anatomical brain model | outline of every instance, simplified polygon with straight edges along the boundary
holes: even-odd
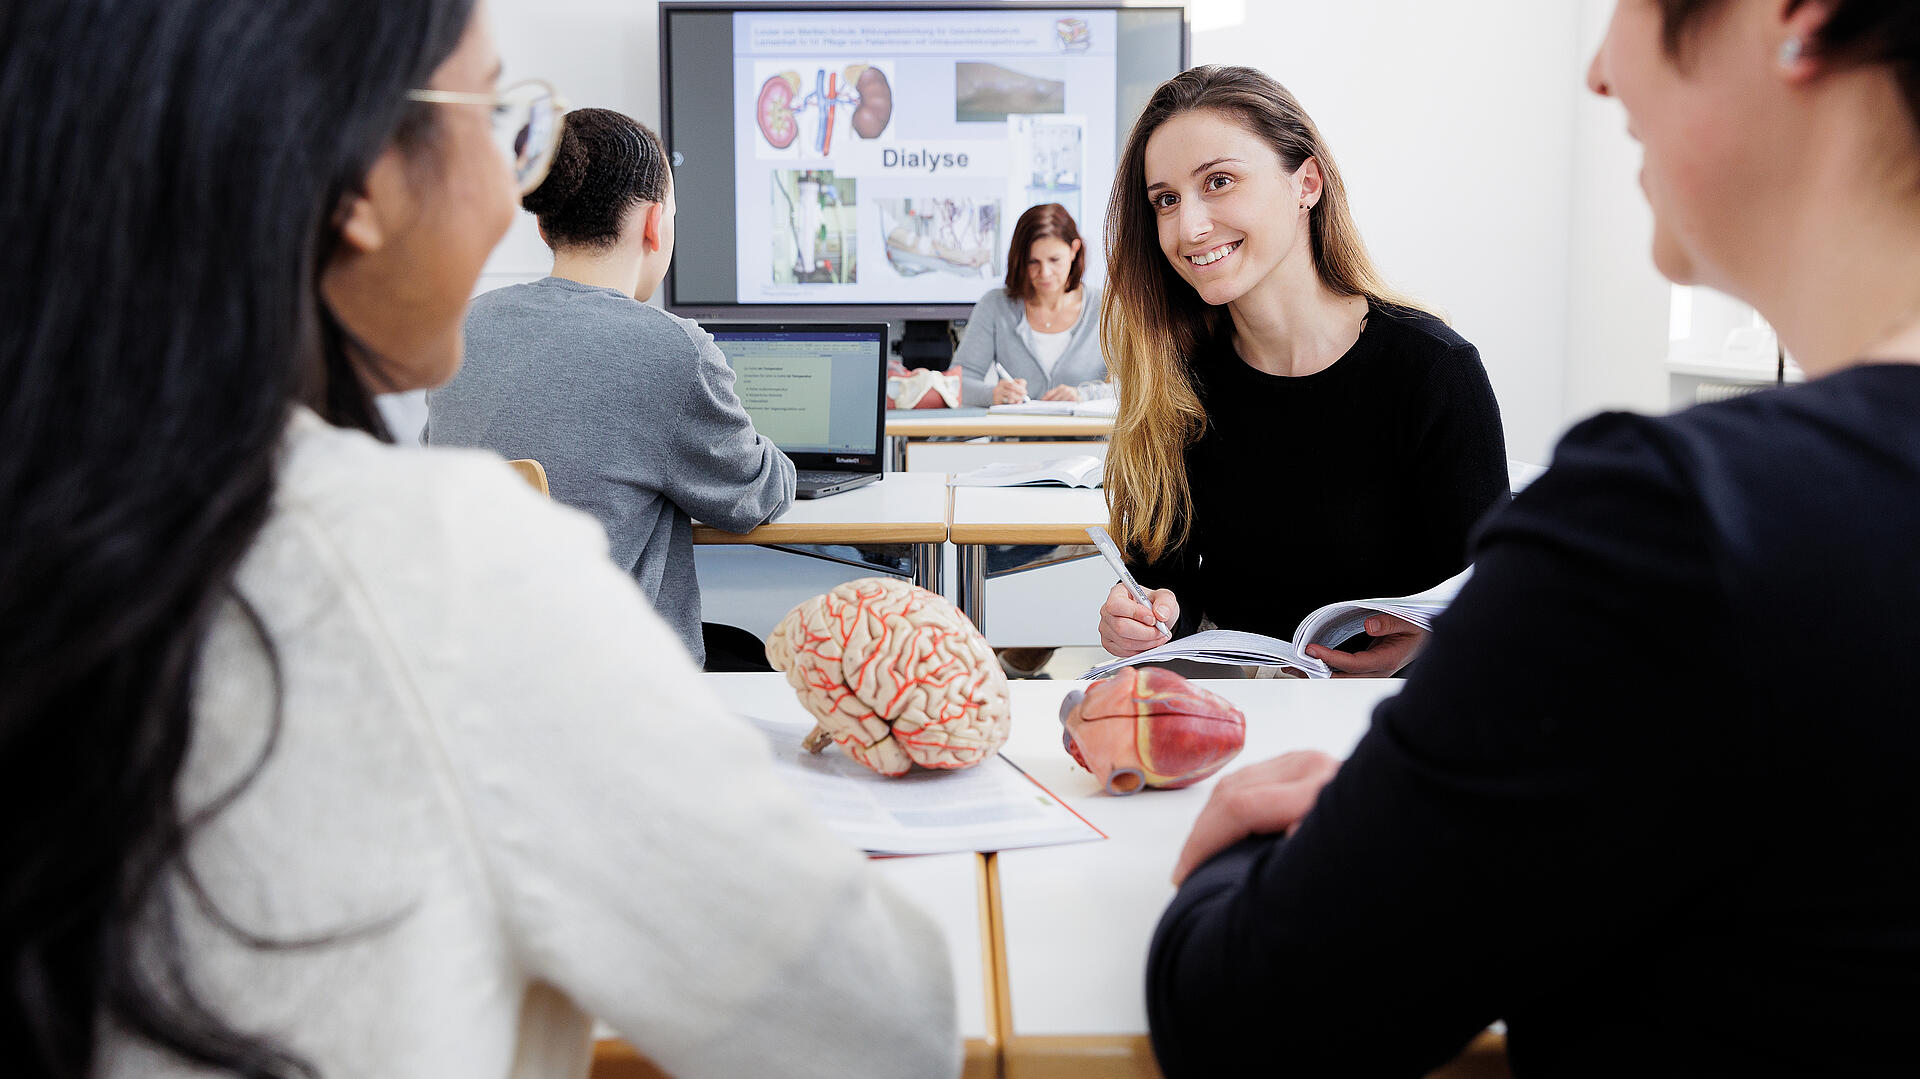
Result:
[[[990,648],[967,618],[942,597],[895,579],[875,577],[848,582],[789,611],[767,640],[767,654],[819,723],[804,744],[819,753],[830,739],[875,772],[897,777],[915,765],[935,769],[959,769],[979,763],[1005,743],[1011,722],[1005,677]]]
[[[1108,678],[1067,695],[1060,708],[1066,749],[1078,763],[1095,774],[1108,794],[1129,795],[1145,787],[1168,789],[1185,787],[1212,775],[1239,753],[1244,743],[1245,722],[1241,712],[1221,697],[1169,671],[1157,668],[1125,668]]]

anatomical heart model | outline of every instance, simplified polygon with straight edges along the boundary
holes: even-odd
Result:
[[[1066,749],[1078,763],[1095,774],[1108,794],[1127,795],[1146,787],[1171,789],[1189,786],[1217,772],[1242,750],[1246,725],[1242,713],[1224,699],[1165,669],[1132,667],[1066,696],[1060,707]]]
[[[875,577],[850,581],[789,611],[767,640],[767,658],[787,679],[818,724],[803,744],[817,754],[830,739],[872,770],[892,777],[904,774],[915,765],[933,769],[957,769],[975,765],[999,749],[1009,734],[1010,714],[1006,679],[993,653],[971,622],[944,598],[896,579]]]

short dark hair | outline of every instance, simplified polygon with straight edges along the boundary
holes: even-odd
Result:
[[[629,211],[637,205],[664,201],[669,176],[663,148],[652,130],[622,113],[595,107],[567,112],[552,166],[540,186],[522,198],[523,207],[536,215],[549,246],[602,248],[614,245]]]
[[[1026,300],[1030,289],[1026,266],[1033,244],[1044,238],[1056,238],[1070,247],[1081,240],[1073,216],[1058,202],[1032,206],[1018,218],[1010,244],[1005,290],[1009,297]],[[1087,246],[1081,241],[1070,266],[1067,288],[1069,292],[1078,286],[1084,271]]]
[[[1909,119],[1914,123],[1916,136],[1920,138],[1920,5],[1911,0],[1833,0],[1832,13],[1815,40],[1802,43],[1808,53],[1846,64],[1890,64],[1904,96]],[[1659,0],[1663,18],[1663,41],[1668,54],[1677,59],[1683,55],[1688,36],[1699,28],[1702,21],[1723,11],[1728,0]],[[1796,8],[1805,0],[1792,0]]]

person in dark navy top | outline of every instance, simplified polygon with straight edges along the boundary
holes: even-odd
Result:
[[[1338,170],[1313,122],[1285,88],[1252,68],[1200,67],[1159,86],[1132,131],[1114,186],[1102,338],[1121,393],[1105,476],[1114,530],[1152,609],[1116,584],[1099,613],[1102,645],[1127,657],[1176,637],[1214,626],[1288,637],[1306,613],[1330,602],[1422,592],[1464,569],[1469,531],[1484,512],[1507,501],[1507,467],[1500,413],[1477,350],[1439,319],[1393,296],[1380,279],[1353,223]],[[1391,675],[1411,658],[1425,635],[1415,626],[1377,615],[1349,653],[1311,645],[1308,653],[1347,675]]]
[[[1247,766],[1218,782],[1174,870],[1180,889],[1158,927],[1145,972],[1153,1046],[1168,1079],[1236,1073],[1252,1058],[1287,1075],[1422,1075],[1502,1019],[1515,1075],[1911,1074],[1920,1060],[1911,1032],[1920,1007],[1920,707],[1912,674],[1920,642],[1920,72],[1920,25],[1905,6],[1857,0],[1773,4],[1622,0],[1588,79],[1595,92],[1619,98],[1645,151],[1644,187],[1655,215],[1654,259],[1671,279],[1719,288],[1756,304],[1806,371],[1809,382],[1659,418],[1607,413],[1566,435],[1547,473],[1482,527],[1474,545],[1475,576],[1436,627],[1406,690],[1383,703],[1348,762],[1302,752]]]

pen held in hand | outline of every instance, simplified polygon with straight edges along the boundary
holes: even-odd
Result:
[[[1000,382],[1017,382],[1005,368],[996,359],[988,374]],[[1030,398],[1022,390],[1020,400],[1012,403],[1023,403]]]
[[[1154,624],[1160,633],[1171,638],[1170,628],[1158,616],[1147,594],[1127,569],[1117,546],[1105,529],[1099,526],[1088,526],[1086,530],[1092,541],[1133,597],[1154,616]]]

